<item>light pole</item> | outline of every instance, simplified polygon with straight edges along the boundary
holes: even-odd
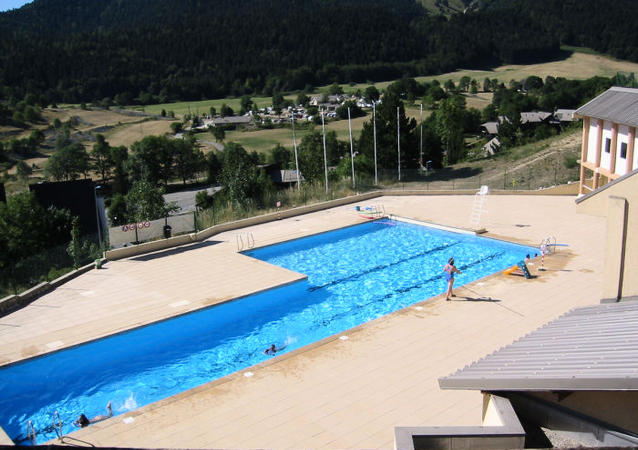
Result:
[[[350,113],[350,109],[349,106],[347,110],[348,114],[349,133],[350,139],[351,160],[352,174],[352,186],[354,190],[355,188],[355,178],[354,157],[353,146],[352,133],[351,122]]]
[[[324,160],[325,180],[325,184],[326,194],[328,194],[329,187],[328,184],[328,179],[327,156],[326,144],[325,125],[324,112],[323,107],[321,111],[322,124],[323,144]]]
[[[94,197],[96,212],[97,231],[98,235],[98,242],[100,246],[102,245],[101,228],[99,213],[99,210],[97,198],[97,189],[101,189],[101,185],[96,185],[98,186],[94,186]]]
[[[294,111],[293,111],[291,120],[292,122],[293,142],[295,158],[295,162],[297,181],[297,185],[299,191],[300,189],[300,175],[298,161],[298,156],[296,140],[295,130]]]
[[[400,122],[399,117],[400,113],[400,109],[401,108],[397,107],[397,140],[398,162],[398,181],[401,181],[401,159],[400,140]]]
[[[373,129],[374,151],[374,157],[375,179],[375,186],[379,185],[378,181],[377,160],[377,150],[376,127],[376,102],[377,101],[373,100]]]

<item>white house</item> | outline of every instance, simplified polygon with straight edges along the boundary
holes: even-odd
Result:
[[[576,110],[573,116],[583,118],[583,135],[581,152],[580,183],[579,193],[584,195],[585,189],[594,190],[603,185],[638,168],[638,152],[634,151],[637,139],[636,130],[638,123],[638,89],[613,87]],[[592,186],[587,186],[586,181],[593,174]]]

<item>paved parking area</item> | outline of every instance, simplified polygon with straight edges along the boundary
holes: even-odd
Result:
[[[537,277],[531,280],[497,274],[456,290],[458,298],[450,303],[437,296],[344,333],[349,340],[330,338],[248,369],[254,376],[246,377],[243,371],[73,433],[66,442],[73,445],[75,439],[98,446],[174,448],[392,448],[394,426],[480,425],[482,398],[479,392],[439,390],[438,379],[496,350],[574,307],[598,303],[601,296],[605,223],[603,218],[576,214],[575,197],[545,196],[489,195],[485,220],[488,236],[534,245],[549,235],[568,245],[545,259],[546,271],[538,272],[538,259],[529,267]],[[102,270],[94,270],[75,279],[20,310],[0,319],[0,365],[113,333],[299,279],[301,275],[237,254],[236,233],[252,233],[258,246],[278,242],[361,222],[350,205],[217,235],[203,243],[107,263]],[[387,196],[366,203],[382,203],[389,214],[454,226],[467,227],[474,196],[453,195],[425,196]]]

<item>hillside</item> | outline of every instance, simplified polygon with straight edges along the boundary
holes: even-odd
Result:
[[[94,1],[72,0],[36,0],[23,8],[0,14],[0,80],[5,97],[23,98],[27,91],[36,94],[41,104],[53,102],[153,103],[177,100],[210,98],[259,93],[270,96],[275,91],[297,90],[333,82],[367,82],[446,72],[461,67],[482,67],[542,60],[559,55],[560,37],[532,15],[513,10],[505,1],[493,6],[499,13],[478,10],[446,17],[430,13],[414,0],[308,0],[291,3],[286,0],[216,0],[214,8],[204,0],[185,0],[176,5],[168,0],[110,0]]]

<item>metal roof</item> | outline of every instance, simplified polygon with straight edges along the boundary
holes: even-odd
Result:
[[[540,111],[538,112],[521,112],[520,115],[521,124],[532,123],[541,123],[552,116],[552,113]]]
[[[628,301],[573,309],[564,315],[488,356],[448,376],[439,379],[439,386],[444,389],[472,389],[493,391],[566,390],[638,390],[638,301]]]
[[[615,123],[631,126],[638,126],[638,89],[616,87],[612,87],[575,111],[575,115],[582,117],[591,117],[599,119],[608,120]]]

